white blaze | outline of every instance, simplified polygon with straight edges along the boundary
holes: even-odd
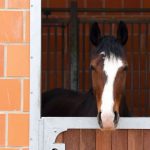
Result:
[[[104,61],[104,71],[107,77],[106,83],[105,83],[102,95],[102,103],[100,111],[101,109],[101,117],[104,129],[105,128],[114,128],[114,123],[113,123],[115,115],[114,117],[114,113],[113,110],[114,102],[113,87],[115,78],[118,70],[123,64],[122,60],[121,59],[117,59],[112,55],[111,54],[110,58],[108,58],[106,57]]]

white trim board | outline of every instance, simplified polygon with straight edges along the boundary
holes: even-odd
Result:
[[[100,128],[98,124],[97,119],[96,117],[43,117],[42,119],[44,124],[48,124],[46,125],[50,127],[49,128],[56,128],[73,129],[100,129]],[[116,129],[150,129],[150,118],[146,117],[120,117],[120,119],[118,125]]]
[[[40,110],[40,104],[41,86],[41,63],[41,0],[30,0],[30,150],[40,150],[39,147],[39,128]]]

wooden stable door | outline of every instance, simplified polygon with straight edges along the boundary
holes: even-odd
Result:
[[[111,131],[91,130],[81,130],[77,129],[79,130],[69,130],[58,136],[57,141],[59,143],[65,143],[66,147],[66,150],[149,150],[150,148],[150,130],[119,130]]]

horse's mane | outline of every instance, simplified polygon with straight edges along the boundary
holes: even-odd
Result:
[[[109,58],[111,57],[109,56],[112,56],[116,58],[120,58],[124,57],[124,50],[122,45],[118,42],[117,43],[117,39],[115,37],[111,36],[104,36],[103,38],[102,36],[100,43],[97,48],[97,53],[99,53],[104,52],[106,57]]]

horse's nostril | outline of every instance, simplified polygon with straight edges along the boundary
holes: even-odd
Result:
[[[103,128],[101,116],[101,112],[99,112],[97,116],[98,122],[101,128]]]
[[[119,113],[115,111],[114,113],[115,115],[114,120],[114,124],[117,125],[119,120]]]

